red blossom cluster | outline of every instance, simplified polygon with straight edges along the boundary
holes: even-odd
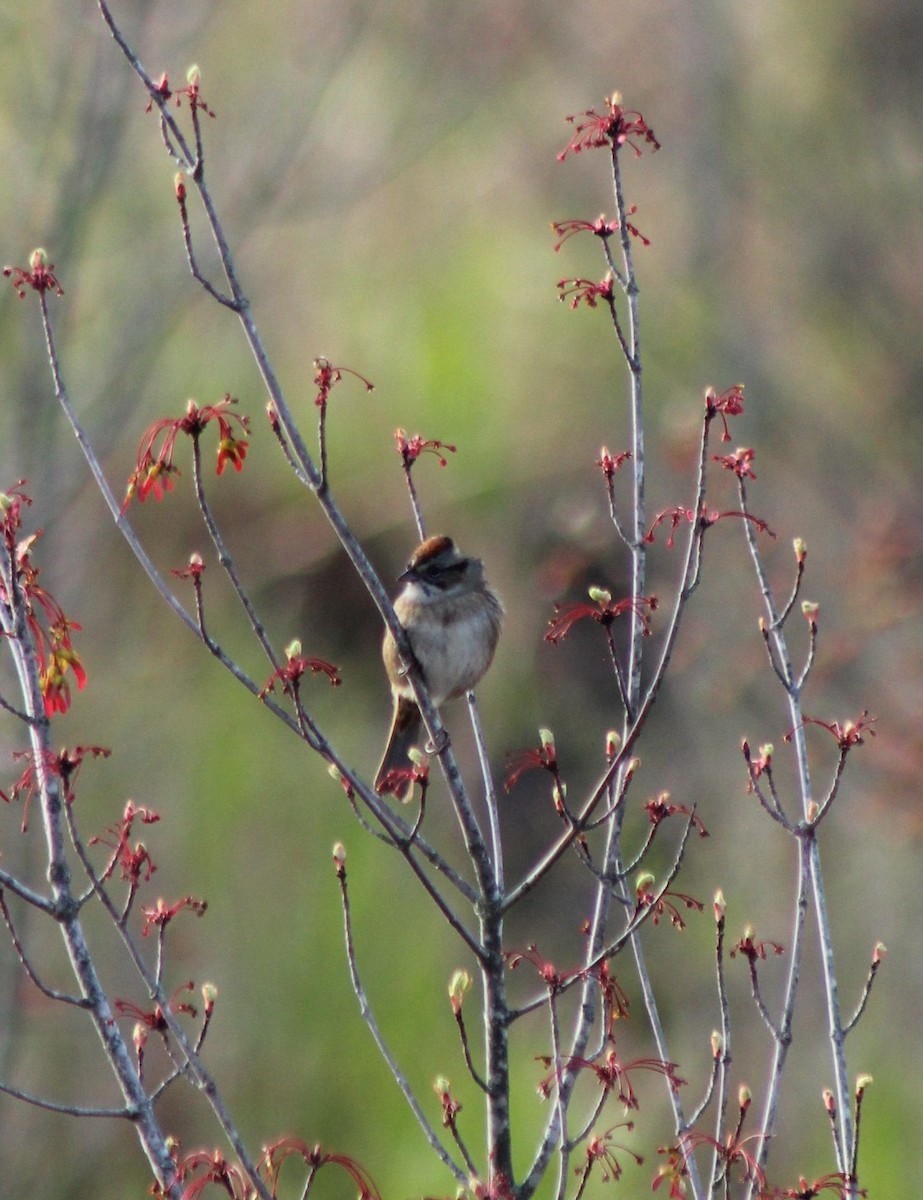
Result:
[[[568,635],[574,624],[584,619],[591,619],[607,628],[618,618],[631,612],[640,620],[643,636],[649,636],[651,615],[658,607],[657,596],[628,597],[614,602],[610,594],[603,589],[593,589],[591,595],[595,603],[579,602],[555,606],[556,616],[550,622],[544,640],[556,644]]]
[[[554,740],[550,737],[543,737],[540,745],[535,748],[509,752],[507,756],[508,771],[504,781],[505,792],[509,793],[523,774],[534,769],[548,770],[559,783],[559,774]]]
[[[13,759],[27,764],[20,776],[7,793],[0,790],[0,799],[7,803],[11,803],[24,796],[22,828],[25,833],[27,827],[28,809],[32,798],[39,792],[43,774],[60,779],[64,786],[64,800],[69,804],[73,799],[72,784],[85,757],[109,757],[110,750],[97,746],[78,746],[71,749],[64,748],[59,753],[47,752],[37,761],[32,751],[13,751]]]
[[[142,910],[145,920],[142,930],[142,936],[146,936],[154,929],[158,929],[162,933],[180,911],[189,910],[197,916],[201,917],[207,909],[207,901],[198,899],[192,896],[186,896],[169,905],[161,896],[153,905],[145,906]]]
[[[627,461],[631,459],[632,455],[630,450],[620,451],[614,455],[610,454],[609,450],[605,446],[601,448],[601,457],[597,460],[596,465],[600,467],[606,477],[607,481],[612,482],[615,472]]]
[[[121,871],[121,879],[129,885],[130,896],[134,894],[141,882],[149,882],[157,867],[142,841],[132,844],[130,839],[135,821],[139,820],[143,824],[154,824],[160,820],[159,813],[144,807],[138,807],[129,799],[120,821],[107,829],[105,835],[99,835],[90,839],[89,845],[104,845],[113,850],[109,860],[100,877],[103,882],[109,879],[118,866]]]
[[[602,299],[609,304],[613,303],[614,291],[614,278],[610,271],[602,280],[595,282],[587,278],[562,279],[557,284],[560,294],[558,298],[562,302],[567,301],[572,309],[576,310],[581,302],[592,308],[597,307],[598,300]]]
[[[622,227],[618,219],[607,221],[604,213],[591,222],[584,219],[569,219],[558,222],[552,222],[552,227],[560,240],[552,247],[555,253],[559,252],[564,243],[578,233],[587,232],[603,239],[609,238]],[[623,225],[630,235],[640,241],[643,246],[650,246],[650,239],[643,235],[635,224],[626,219]],[[627,216],[635,215],[638,206],[633,205],[626,210]]]
[[[188,401],[185,414],[179,418],[164,418],[151,425],[142,437],[137,454],[135,470],[130,475],[122,511],[126,510],[135,495],[141,503],[152,493],[159,502],[166,491],[172,490],[172,475],[179,472],[173,461],[177,437],[182,433],[197,440],[210,422],[217,422],[219,437],[216,474],[222,475],[228,462],[240,473],[250,442],[240,435],[249,433],[249,418],[231,410],[237,399],[227,393],[221,401],[200,408],[192,399]]]
[[[200,97],[200,74],[198,68],[194,66],[189,69],[187,76],[187,86],[174,90],[170,89],[168,74],[164,72],[153,88],[149,102],[144,111],[150,113],[158,100],[166,104],[171,98],[175,100],[177,107],[181,106],[184,97],[188,98],[190,109],[194,113],[198,110],[204,111],[209,117],[214,118],[215,114]]]
[[[457,446],[437,439],[423,439],[421,435],[416,434],[409,438],[403,429],[396,429],[395,436],[398,451],[401,456],[405,470],[409,470],[421,454],[428,452],[433,454],[439,459],[439,465],[443,467],[447,466],[447,459],[444,452],[453,454],[457,452]]]
[[[669,792],[662,792],[656,797],[646,802],[643,807],[651,823],[655,828],[668,818],[679,813],[688,817],[692,826],[696,829],[700,837],[705,838],[709,837],[708,831],[693,810],[684,805],[669,802]]]
[[[322,356],[315,359],[313,364],[316,372],[314,382],[318,389],[314,404],[324,412],[334,385],[341,381],[344,374],[349,374],[358,379],[364,384],[367,392],[374,390],[374,384],[358,372],[350,368],[334,366],[327,358]]]
[[[19,297],[24,298],[27,287],[41,294],[53,289],[59,297],[63,295],[63,290],[53,271],[53,264],[48,261],[45,249],[38,248],[31,253],[29,269],[13,266],[4,266],[3,271],[4,277],[9,278]]]
[[[257,1170],[271,1197],[280,1196],[280,1174],[286,1162],[293,1160],[308,1170],[307,1183],[300,1190],[300,1194],[307,1196],[316,1175],[324,1166],[335,1166],[346,1172],[353,1188],[358,1188],[358,1200],[381,1200],[381,1195],[371,1178],[357,1162],[349,1156],[323,1150],[320,1145],[311,1146],[295,1137],[284,1137],[265,1147],[257,1165]],[[214,1183],[229,1200],[251,1200],[255,1194],[249,1177],[241,1166],[231,1162],[218,1150],[198,1150],[181,1158],[179,1142],[174,1142],[173,1150],[176,1167],[175,1182],[185,1185],[182,1194],[184,1200],[196,1200]],[[151,1190],[151,1196],[162,1199],[169,1193],[156,1183]]]
[[[720,416],[723,424],[722,441],[726,442],[731,440],[726,417],[740,415],[744,410],[744,387],[741,383],[732,386],[718,395],[713,388],[708,388],[705,395],[706,417],[709,421],[716,416]]]
[[[79,690],[83,689],[87,680],[86,672],[72,642],[71,633],[80,631],[80,625],[67,617],[62,607],[46,589],[38,583],[39,571],[32,559],[32,552],[41,534],[41,530],[19,540],[22,506],[32,503],[22,490],[25,481],[20,481],[8,492],[0,493],[0,530],[15,576],[15,586],[24,605],[27,624],[32,634],[39,658],[40,683],[46,717],[66,712],[71,703],[70,680],[72,674]],[[8,595],[4,583],[0,580],[0,602],[12,611],[16,606],[16,598]]]
[[[558,161],[563,161],[569,153],[579,154],[582,150],[609,146],[616,152],[625,144],[631,145],[636,157],[640,157],[643,143],[659,150],[660,145],[653,132],[640,113],[623,108],[621,95],[617,92],[605,98],[605,111],[601,113],[593,109],[586,110],[583,114],[567,116],[566,120],[576,128],[566,147],[557,156]]]
[[[300,642],[292,642],[286,652],[286,663],[275,670],[259,693],[259,698],[263,699],[274,690],[277,681],[286,695],[297,697],[301,680],[305,674],[326,674],[332,686],[339,686],[342,681],[335,666],[324,659],[302,655]]]
[[[724,468],[736,474],[738,478],[756,480],[756,476],[752,468],[752,464],[755,457],[755,451],[751,448],[739,447],[733,454],[725,455],[712,455],[713,460],[720,463]]]
[[[844,722],[834,721],[830,722],[808,716],[803,719],[802,725],[816,725],[826,730],[834,736],[840,749],[844,754],[855,746],[864,744],[865,739],[864,734],[875,737],[875,730],[870,727],[878,719],[869,715],[868,710],[864,710],[856,720],[848,720]],[[794,731],[785,734],[785,741],[790,743]]]

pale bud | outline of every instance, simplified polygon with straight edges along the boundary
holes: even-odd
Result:
[[[718,889],[715,893],[713,901],[713,907],[716,920],[720,920],[724,918],[726,914],[726,900],[722,889]]]
[[[451,977],[448,992],[453,1009],[456,1013],[460,1011],[464,997],[471,988],[471,978],[468,972],[462,969],[457,969]]]

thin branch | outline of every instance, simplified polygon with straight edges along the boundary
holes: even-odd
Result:
[[[876,948],[854,1015],[845,1023],[843,1029],[844,1038],[851,1032],[863,1015],[881,964],[881,951]]]
[[[64,1003],[85,1009],[89,1007],[89,1002],[86,998],[62,992],[47,985],[41,980],[32,965],[16,930],[2,889],[0,889],[0,913],[6,926],[19,962],[35,987],[50,1000]]]
[[[467,1177],[464,1170],[453,1160],[427,1118],[388,1045],[374,1016],[359,975],[352,926],[351,912],[345,866],[338,863],[337,870],[342,902],[347,963],[354,992],[359,1005],[360,1013],[393,1077],[431,1147],[445,1166],[463,1186],[467,1184]]]
[[[137,1117],[137,1112],[130,1105],[119,1108],[99,1107],[89,1107],[53,1101],[2,1082],[0,1082],[0,1092],[35,1107],[60,1114],[83,1118],[125,1119],[134,1121]]]

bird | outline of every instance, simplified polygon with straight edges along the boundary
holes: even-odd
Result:
[[[394,602],[395,613],[406,632],[413,655],[431,699],[437,707],[475,687],[491,665],[498,642],[504,611],[501,601],[486,582],[482,560],[462,554],[449,536],[430,536],[416,548],[398,582],[403,585]],[[424,731],[423,720],[393,635],[386,629],[382,646],[382,655],[393,697],[393,716],[388,740],[375,780],[375,790],[404,800],[411,787],[409,772],[414,766],[409,751],[419,744]]]

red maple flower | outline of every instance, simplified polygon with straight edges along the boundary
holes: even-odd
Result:
[[[656,596],[627,597],[615,602],[606,590],[594,588],[590,594],[595,603],[579,602],[563,605],[555,605],[556,617],[550,621],[544,640],[556,644],[569,633],[574,624],[584,619],[592,619],[607,628],[618,618],[627,613],[632,613],[640,619],[643,636],[650,636],[650,615],[659,606]]]
[[[771,950],[775,956],[781,956],[784,952],[784,946],[774,941],[766,939],[762,940],[756,940],[753,935],[753,930],[748,928],[740,939],[730,951],[730,957],[734,958],[738,954],[746,958],[752,966],[759,960],[765,961],[768,957],[768,951]]]
[[[740,415],[744,409],[743,384],[737,384],[727,389],[719,395],[715,393],[714,388],[708,388],[705,395],[706,411],[706,416],[709,421],[716,415],[720,416],[724,427],[722,441],[731,441],[726,417]]]
[[[315,359],[313,364],[316,371],[314,382],[318,389],[318,393],[315,399],[315,405],[324,412],[333,386],[342,379],[343,374],[350,374],[362,382],[369,393],[374,389],[374,384],[358,372],[348,367],[335,366],[326,358],[322,356]]]
[[[755,457],[755,450],[741,447],[732,454],[723,456],[715,454],[712,459],[720,463],[724,468],[733,472],[741,479],[749,478],[756,481],[756,476],[752,469],[752,464]]]
[[[173,461],[177,438],[182,433],[197,440],[212,421],[218,425],[219,437],[216,474],[221,475],[229,461],[239,473],[242,469],[249,442],[241,435],[249,433],[249,418],[231,410],[238,401],[228,393],[217,403],[200,407],[190,399],[183,417],[161,419],[152,424],[143,435],[138,450],[135,469],[129,478],[122,512],[136,495],[141,503],[152,493],[158,502],[172,487],[172,475],[179,472]]]
[[[259,698],[263,699],[273,690],[277,681],[286,695],[297,696],[302,677],[308,673],[322,673],[327,675],[332,686],[339,686],[342,682],[336,667],[325,660],[319,658],[304,656],[301,652],[301,644],[296,640],[286,649],[286,663],[275,670],[259,693]]]
[[[26,287],[41,294],[53,288],[58,296],[63,296],[63,290],[53,271],[54,264],[49,262],[46,251],[40,247],[31,252],[29,269],[13,266],[4,266],[3,271],[4,277],[9,278],[19,297],[24,299]]]
[[[614,280],[612,274],[608,273],[599,283],[586,278],[563,279],[558,282],[557,286],[560,292],[558,299],[563,302],[567,300],[573,310],[577,309],[582,301],[590,308],[596,308],[598,300],[602,299],[611,304],[613,297],[613,286]]]
[[[187,909],[193,912],[197,916],[202,916],[207,908],[207,901],[187,896],[169,905],[161,896],[154,905],[147,906],[142,908],[145,921],[142,931],[142,936],[147,936],[152,929],[157,928],[162,932],[178,913]]]
[[[864,744],[864,734],[875,737],[875,731],[869,726],[878,719],[870,716],[868,710],[864,710],[855,721],[848,720],[842,723],[838,721],[828,722],[812,717],[804,717],[802,725],[813,724],[825,729],[835,737],[841,751],[847,752],[854,746]],[[790,743],[794,730],[785,735],[785,740]]]
[[[569,142],[557,156],[558,161],[563,161],[569,153],[579,154],[582,150],[609,146],[616,152],[625,144],[631,145],[636,157],[640,157],[642,144],[647,143],[655,150],[661,147],[653,132],[639,112],[623,108],[620,94],[616,92],[605,98],[606,110],[601,113],[593,109],[587,110],[583,114],[569,116],[565,119],[576,128]]]
[[[421,455],[426,452],[434,454],[439,460],[439,465],[443,467],[447,466],[447,459],[443,452],[455,454],[458,446],[435,439],[423,439],[418,433],[409,438],[403,429],[396,429],[395,434],[398,451],[402,458],[405,470],[408,470]]]

